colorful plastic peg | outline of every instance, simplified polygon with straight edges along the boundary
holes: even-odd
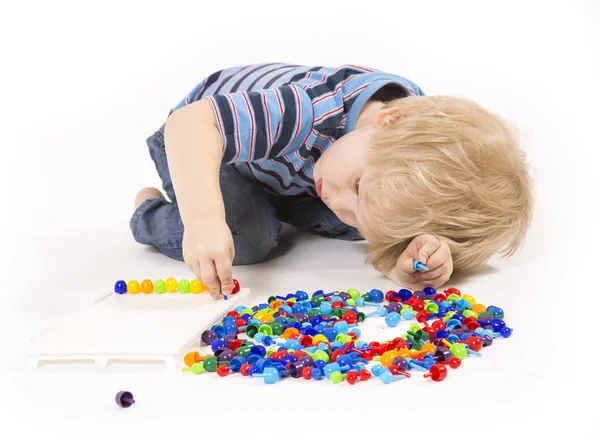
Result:
[[[267,384],[273,384],[279,380],[280,376],[278,370],[274,367],[265,367],[262,373],[253,373],[252,376],[254,378],[263,378],[264,382]]]
[[[423,265],[421,261],[417,260],[416,259],[413,263],[413,268],[416,270],[428,271],[428,268],[424,265]]]
[[[370,317],[376,315],[382,317],[386,315],[387,313],[387,312],[386,308],[382,307],[378,307],[374,312],[364,314],[366,318],[367,317]]]
[[[146,279],[142,281],[141,286],[141,292],[146,294],[150,294],[153,293],[153,282],[148,279]]]
[[[463,344],[459,343],[453,343],[455,344],[450,343],[447,339],[442,339],[442,342],[448,346],[450,351],[452,355],[460,359],[460,360],[464,360],[467,356],[467,350],[465,346]]]
[[[134,280],[130,280],[127,285],[127,289],[129,294],[138,294],[140,293],[140,289],[138,281]]]
[[[116,282],[114,288],[114,292],[118,294],[123,294],[127,293],[127,285],[125,281],[121,280],[120,280]]]
[[[441,381],[446,378],[448,372],[446,367],[443,365],[438,363],[433,366],[429,369],[429,372],[424,374],[424,378],[431,377],[432,380],[437,382]]]
[[[117,404],[118,405],[123,408],[129,408],[132,404],[136,403],[135,402],[134,398],[131,392],[127,391],[121,391],[116,394],[115,400]]]
[[[177,291],[178,284],[175,278],[171,277],[169,277],[166,281],[166,288],[167,292],[174,293]]]
[[[391,312],[385,317],[385,321],[388,327],[396,327],[399,323],[401,319],[401,317],[399,313],[395,312]]]
[[[205,370],[204,366],[202,362],[198,362],[193,364],[192,365],[192,366],[188,368],[184,368],[183,367],[182,372],[191,372],[195,374],[200,374],[205,372]]]
[[[404,379],[407,377],[401,374],[399,375],[393,375],[388,369],[384,369],[380,374],[379,377],[381,381],[385,384],[389,384],[393,382],[399,380]]]
[[[447,365],[451,368],[453,369],[457,369],[461,365],[462,361],[458,358],[453,356],[447,361],[438,362],[438,364]]]
[[[234,286],[231,293],[233,295],[237,294],[241,289],[240,285],[238,280],[234,279],[233,280]]]
[[[154,282],[154,292],[157,294],[162,294],[166,292],[166,287],[165,282],[161,279],[159,279]]]
[[[188,280],[186,279],[181,279],[178,284],[178,292],[181,294],[186,294],[190,293],[190,284]]]

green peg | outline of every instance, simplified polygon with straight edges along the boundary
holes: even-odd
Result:
[[[162,294],[166,292],[166,285],[164,281],[160,279],[159,279],[154,282],[154,292],[158,294]]]
[[[464,360],[467,356],[467,351],[464,345],[460,343],[456,343],[452,344],[446,339],[441,340],[448,346],[450,351],[452,355],[460,359],[460,360]]]
[[[222,361],[218,362],[216,357],[212,356],[207,358],[204,361],[204,369],[208,372],[216,372],[218,365],[226,364],[230,363],[226,361]]]
[[[254,338],[254,337],[258,331],[259,327],[255,324],[251,324],[249,325],[248,325],[245,331],[245,334],[250,338]]]
[[[273,335],[277,336],[281,336],[283,333],[285,329],[285,326],[281,323],[277,321],[275,321],[270,324],[273,332]]]
[[[360,297],[360,292],[357,290],[353,288],[351,288],[347,290],[347,293],[351,296],[352,300],[354,300]]]
[[[456,311],[449,311],[442,319],[445,323],[449,321],[456,313]]]
[[[330,358],[326,351],[320,350],[318,350],[314,352],[311,357],[312,357],[314,361],[322,360],[323,362],[328,363],[330,360]]]
[[[318,295],[314,295],[311,299],[311,301],[315,303],[317,307],[320,306],[321,302],[326,299],[325,298],[323,295],[319,294]]]
[[[344,378],[341,372],[337,371],[335,371],[330,374],[330,381],[336,384],[340,383]]]
[[[269,325],[262,325],[258,328],[258,332],[262,333],[267,336],[272,336],[273,334],[273,330],[271,326]]]
[[[446,299],[448,302],[452,303],[452,299],[455,299],[456,301],[460,301],[461,297],[458,295],[454,293],[450,294],[449,294]]]
[[[190,284],[188,280],[186,279],[181,279],[178,284],[178,290],[180,294],[185,294],[190,293]]]
[[[424,308],[427,311],[431,314],[435,314],[438,313],[439,309],[438,305],[434,302],[429,302],[431,303],[426,304]]]
[[[191,367],[182,369],[182,372],[191,372],[195,374],[200,374],[206,371],[202,362],[197,362],[199,363],[194,363]]]
[[[463,313],[464,316],[467,317],[472,317],[476,319],[478,319],[479,316],[475,311],[471,310],[464,310]]]

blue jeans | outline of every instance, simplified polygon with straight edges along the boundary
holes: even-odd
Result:
[[[363,239],[356,228],[346,225],[318,198],[310,196],[295,196],[291,197],[277,196],[267,192],[263,187],[243,176],[231,165],[222,165],[220,171],[220,182],[226,213],[226,221],[232,233],[235,250],[234,265],[246,265],[258,263],[264,260],[277,245],[283,222],[299,228],[331,238],[353,241]],[[163,126],[147,139],[147,144],[168,199],[147,199],[135,211],[130,221],[131,231],[136,242],[151,246],[171,258],[183,261],[182,244],[184,228],[179,212],[166,157]]]

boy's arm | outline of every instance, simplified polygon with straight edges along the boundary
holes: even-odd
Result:
[[[218,218],[225,219],[224,205],[220,190],[219,177],[223,146],[210,103],[206,100],[200,100],[184,107],[171,114],[165,125],[165,144],[170,174],[177,196],[181,217],[184,224],[210,218]]]
[[[171,114],[165,125],[165,145],[170,174],[177,197],[178,206],[184,227],[183,254],[186,263],[200,280],[208,286],[213,297],[217,297],[221,288],[224,294],[229,294],[233,288],[232,273],[232,265],[234,254],[233,240],[225,219],[225,210],[219,180],[223,145],[209,101],[200,100],[182,108]]]

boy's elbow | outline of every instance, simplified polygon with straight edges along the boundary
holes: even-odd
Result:
[[[216,119],[211,106],[208,100],[203,99],[184,106],[173,112],[168,118],[165,124],[165,137],[169,136],[169,133],[181,130],[188,130],[197,127],[203,126],[210,127],[216,127]]]

